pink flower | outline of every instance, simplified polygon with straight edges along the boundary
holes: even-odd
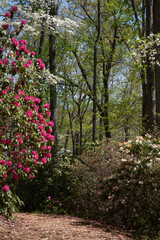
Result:
[[[38,128],[39,129],[42,131],[43,129],[43,125],[39,125]]]
[[[10,18],[11,14],[8,12],[4,15],[9,18]]]
[[[30,168],[29,167],[25,167],[24,170],[27,174],[28,173],[30,172]]]
[[[50,123],[49,121],[47,125],[53,127],[54,126],[54,122],[52,121],[50,121]]]
[[[25,96],[25,92],[23,91],[18,90],[18,93],[22,95],[23,96]]]
[[[50,106],[47,102],[46,105],[45,103],[43,107],[49,109],[50,107]]]
[[[17,56],[20,56],[20,52],[18,50],[16,53]]]
[[[27,63],[31,65],[32,64],[32,60],[28,60],[28,62]]]
[[[46,136],[46,131],[42,130],[41,131],[42,136],[46,137],[44,136]]]
[[[4,61],[3,63],[3,60],[0,60],[0,65],[3,65]]]
[[[41,151],[42,149],[44,151],[47,147],[45,145],[41,147]]]
[[[21,145],[23,143],[23,139],[19,137],[18,136],[18,140]]]
[[[42,62],[40,65],[41,70],[43,71],[45,67],[45,66]]]
[[[9,24],[3,24],[3,28],[6,29],[10,28],[9,27]]]
[[[21,23],[24,25],[26,25],[26,20],[22,20]]]
[[[51,140],[54,141],[55,141],[55,137],[54,136],[50,134],[46,134],[46,137]]]
[[[19,42],[15,40],[14,42],[13,40],[13,44],[16,48],[16,46],[19,46]]]
[[[9,191],[9,187],[10,186],[6,185],[1,189],[6,192]]]
[[[51,196],[48,196],[47,199],[50,200],[51,198]]]
[[[4,59],[4,64],[8,64],[9,62],[7,58]]]
[[[10,92],[13,90],[9,87],[7,87],[7,90]]]
[[[38,160],[38,155],[34,155],[34,157],[32,157],[36,160]]]
[[[45,164],[47,163],[47,158],[45,157],[41,159],[41,163],[42,161],[44,165]]]
[[[27,45],[27,40],[22,40],[22,44]]]
[[[12,103],[18,107],[22,106],[19,104],[21,103],[16,102]]]
[[[2,47],[1,49],[0,47],[0,53],[4,52],[3,51]]]
[[[2,94],[5,95],[7,94],[7,91],[6,90],[2,90]]]
[[[13,177],[17,182],[18,179],[18,175],[16,174],[14,174]]]
[[[46,114],[49,116],[51,116],[51,111],[46,111]]]
[[[32,116],[33,115],[33,111],[31,110],[29,110],[26,114],[26,115],[28,118]]]
[[[13,96],[17,99],[20,99],[20,96],[18,95]]]
[[[11,38],[12,43],[13,42],[17,40],[15,38]]]
[[[52,133],[52,128],[49,128],[48,132],[51,133]]]
[[[31,51],[31,56],[35,56],[35,52],[33,51]]]
[[[6,140],[6,145],[9,145],[11,142],[11,140],[9,139]]]
[[[33,151],[32,153],[33,155],[37,155],[38,154],[37,151]]]
[[[10,172],[13,174],[15,171],[15,169],[11,169]]]
[[[22,152],[25,153],[27,152],[26,149],[22,149]]]
[[[47,148],[50,152],[51,150],[51,146],[48,146]]]
[[[35,98],[35,102],[39,104],[40,103],[40,99],[39,98]]]
[[[9,167],[11,167],[13,163],[11,162],[13,161],[8,161],[7,163]]]
[[[13,78],[9,78],[9,79],[13,84]]]
[[[26,68],[30,68],[30,65],[28,63],[24,65]]]
[[[14,65],[15,67],[16,63],[14,61],[11,63],[13,67]]]
[[[23,167],[21,163],[19,162],[17,165],[20,170],[22,167]]]
[[[37,59],[37,61],[40,65],[42,62],[42,60],[41,59]]]
[[[5,160],[1,160],[0,163],[2,165],[6,165],[6,161]]]
[[[31,174],[30,173],[30,177],[31,179],[35,178],[35,176]]]
[[[52,156],[51,152],[50,154],[49,152],[47,155],[48,158],[51,158]]]
[[[26,101],[28,101],[30,99],[29,96],[27,96],[23,99]]]
[[[16,13],[18,11],[18,7],[16,6],[12,6],[12,11],[14,11]]]
[[[22,45],[21,48],[21,50],[25,52],[27,49],[26,45]]]

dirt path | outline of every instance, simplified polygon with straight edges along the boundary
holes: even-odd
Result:
[[[0,240],[93,240],[91,239],[98,240],[135,240],[124,233],[114,230],[109,227],[105,228],[99,224],[93,221],[87,221],[79,218],[67,216],[63,216],[40,214],[17,213],[13,215],[15,219],[8,220],[0,215]]]

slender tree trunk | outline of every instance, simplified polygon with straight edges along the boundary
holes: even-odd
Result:
[[[143,67],[140,72],[141,79],[142,85],[142,97],[143,95],[142,102],[142,134],[144,135],[147,131],[147,111],[146,96],[147,98],[146,93],[147,86],[146,84],[145,67],[143,61],[144,63],[144,59],[143,58],[142,65]],[[138,36],[143,37],[145,36],[145,11],[146,7],[145,2],[147,0],[143,0],[142,3],[142,30],[140,35]]]
[[[39,52],[38,52],[40,56],[42,55],[42,51],[45,39],[46,25],[45,26],[46,20],[45,16],[43,19],[41,31],[41,34],[39,46]]]
[[[100,0],[97,0],[98,5],[97,6],[98,13],[97,22],[97,32],[98,30],[96,41],[95,39],[94,50],[94,69],[93,86],[93,124],[92,139],[94,143],[96,140],[96,116],[97,106],[96,108],[97,104],[97,45],[100,39],[101,29],[101,4]]]
[[[155,79],[156,95],[156,125],[159,131],[160,129],[160,66],[158,65],[156,65],[155,68]],[[158,0],[153,0],[153,30],[154,34],[160,33],[160,1]],[[160,55],[159,51],[160,49],[157,49],[158,53],[156,57],[156,60],[160,62]]]
[[[146,84],[145,71],[143,68],[140,73],[142,84],[142,97],[143,95],[142,104],[142,129],[143,127],[142,132],[142,134],[145,134],[147,131],[147,118],[146,120],[147,116],[147,112],[146,97]]]
[[[147,131],[152,132],[153,132],[155,123],[155,113],[154,115],[155,108],[155,104],[154,100],[155,96],[154,83],[154,71],[148,56],[147,57],[146,63],[147,67],[146,71],[147,79],[146,98],[146,112],[147,114],[146,119]],[[146,36],[149,36],[152,32],[153,34],[153,23],[152,4],[152,0],[146,0]]]
[[[54,151],[56,152],[57,148],[57,143],[58,141],[57,136],[58,138],[57,129],[57,96],[56,85],[50,85],[50,105],[51,113],[50,120],[54,122],[54,125],[52,133],[55,137],[55,147]],[[54,74],[55,74],[56,70],[56,36],[52,33],[50,33],[49,36],[49,68],[51,73]],[[51,7],[50,11],[50,15],[52,16],[56,16],[58,12],[58,8],[54,2]]]
[[[92,139],[94,143],[96,140],[96,127],[97,129],[96,124],[96,111],[97,107],[96,109],[97,97],[97,43],[95,43],[94,50],[94,71],[93,86],[93,126]]]
[[[70,125],[71,133],[72,143],[73,155],[74,157],[76,153],[75,146],[75,141],[73,127],[72,119],[71,112],[69,110],[69,106],[67,101],[67,108]]]
[[[65,141],[64,148],[66,151],[68,143],[69,139],[69,134],[70,132],[68,128]]]

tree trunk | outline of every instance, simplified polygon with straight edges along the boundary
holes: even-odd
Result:
[[[146,71],[147,79],[146,98],[146,113],[147,113],[146,117],[146,121],[147,131],[152,132],[153,132],[154,128],[155,120],[154,107],[155,105],[154,100],[155,96],[154,83],[154,71],[148,56],[147,57],[146,63],[147,67]],[[152,4],[152,0],[146,0],[146,36],[149,36],[152,32],[153,34],[153,23]]]
[[[52,133],[54,135],[55,139],[55,147],[54,151],[56,152],[57,148],[57,140],[58,135],[57,132],[57,96],[56,85],[50,85],[50,105],[51,113],[50,120],[54,122],[54,125]],[[54,74],[55,74],[56,68],[56,36],[52,33],[50,33],[49,36],[49,68],[51,73]],[[52,16],[56,16],[58,12],[58,8],[54,2],[51,7],[50,11],[50,15]]]
[[[97,3],[98,3],[97,8],[98,12],[97,23],[97,32],[98,30],[96,41],[95,39],[94,50],[94,69],[93,86],[93,124],[92,139],[94,143],[96,140],[96,116],[97,112],[96,114],[97,109],[96,104],[97,106],[97,45],[100,38],[101,30],[101,9],[100,0],[98,0]]]
[[[159,131],[160,129],[160,66],[158,65],[156,65],[155,68],[155,79],[156,95],[156,125]],[[154,34],[160,33],[160,1],[158,0],[153,0],[153,30]],[[158,60],[160,64],[160,52],[158,53],[156,57],[156,60]],[[158,50],[157,48],[158,52],[159,52],[159,48]]]

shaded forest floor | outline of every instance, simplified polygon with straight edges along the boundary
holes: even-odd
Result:
[[[9,220],[4,217],[0,215],[0,240],[93,240],[91,239],[98,240],[135,240],[129,234],[116,230],[109,226],[105,227],[98,223],[94,221],[90,221],[82,219],[75,217],[54,215],[50,214],[44,214],[22,213],[17,213],[13,215],[13,219]]]

